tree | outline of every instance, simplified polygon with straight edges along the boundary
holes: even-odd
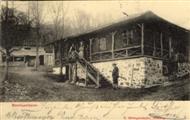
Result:
[[[90,15],[84,11],[79,9],[77,9],[74,15],[71,20],[70,24],[71,24],[72,31],[76,34],[84,32],[88,30],[90,29],[88,28],[92,28],[92,20]]]
[[[50,8],[52,16],[53,28],[53,40],[55,40],[62,39],[64,35],[65,31],[65,19],[68,8],[68,5],[64,5],[64,4],[63,0],[62,2],[59,2],[54,5],[49,6],[52,8]],[[60,65],[60,75],[64,74],[62,72],[63,67],[62,56],[63,55],[62,52],[63,51],[61,46],[61,42],[59,45],[60,59],[59,57]]]
[[[5,57],[5,78],[3,79],[8,80],[9,62],[12,52],[17,51],[15,50],[20,50],[20,48],[15,49],[17,48],[14,47],[18,45],[23,46],[20,44],[22,44],[24,39],[27,38],[28,35],[30,31],[30,28],[31,22],[26,19],[27,17],[25,14],[19,11],[14,10],[16,9],[10,8],[8,6],[8,0],[6,3],[6,7],[2,6],[1,9],[1,47],[0,51]]]
[[[28,16],[31,17],[32,22],[36,29],[36,42],[35,40],[36,44],[36,55],[35,66],[35,70],[38,70],[39,62],[39,51],[40,43],[40,39],[42,39],[42,35],[43,36],[41,32],[40,32],[42,25],[44,16],[43,15],[43,7],[41,3],[40,6],[38,1],[34,1],[36,2],[33,1],[31,2],[29,2],[29,11],[32,13]]]

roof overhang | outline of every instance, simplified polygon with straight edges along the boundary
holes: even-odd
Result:
[[[91,30],[89,30],[83,33],[79,34],[78,34],[67,36],[59,40],[54,41],[46,44],[47,45],[53,44],[57,42],[70,40],[75,39],[81,37],[87,36],[95,34],[109,30],[110,31],[114,30],[115,29],[119,28],[123,26],[125,26],[132,23],[140,23],[151,20],[156,21],[160,21],[165,23],[174,28],[181,30],[185,32],[190,33],[190,31],[182,27],[177,25],[162,18],[150,11],[148,11],[146,12],[141,14],[135,15],[133,15],[129,17],[125,20],[115,23],[109,24],[111,25],[107,25]]]

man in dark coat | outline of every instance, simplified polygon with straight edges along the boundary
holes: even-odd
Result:
[[[118,88],[118,82],[119,74],[119,70],[116,64],[114,63],[112,64],[113,68],[112,74],[113,82],[113,87],[114,89]]]

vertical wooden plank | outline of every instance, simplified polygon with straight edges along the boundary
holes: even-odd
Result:
[[[160,39],[161,49],[161,57],[163,57],[163,33],[161,31],[160,35]]]
[[[71,74],[73,73],[71,73],[72,69],[71,71],[72,67],[71,69],[72,65],[70,63],[69,65],[69,74],[68,78],[69,76],[69,81],[73,81],[72,80],[71,76],[72,78]]]
[[[113,32],[111,33],[112,37],[112,60],[114,57],[114,50],[115,38],[115,32]]]
[[[78,75],[77,69],[78,71],[77,66],[77,61],[75,64],[75,80],[73,81],[77,81],[77,73]]]
[[[85,86],[87,86],[88,73],[86,72],[88,72],[87,69],[87,63],[85,66],[85,75],[86,73],[85,80]]]
[[[169,58],[173,57],[172,56],[171,51],[172,53],[172,39],[173,38],[169,37]]]
[[[92,61],[92,39],[90,39],[90,43],[89,47],[90,51],[89,49],[90,52],[89,54],[90,58],[90,61]]]
[[[142,23],[141,28],[141,54],[144,55],[144,23]]]

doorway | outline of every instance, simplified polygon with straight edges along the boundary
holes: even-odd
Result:
[[[42,55],[41,54],[39,58],[40,64],[40,65],[44,65],[44,56]]]

